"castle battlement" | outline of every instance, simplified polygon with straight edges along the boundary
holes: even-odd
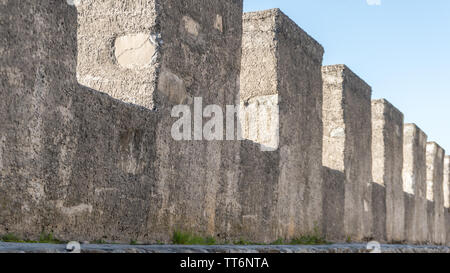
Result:
[[[322,66],[324,48],[279,9],[243,14],[243,0],[95,0],[68,1],[64,0],[2,0],[0,4],[1,15],[0,44],[0,234],[14,233],[23,238],[36,238],[43,230],[62,240],[129,242],[133,240],[144,243],[169,242],[174,231],[184,231],[215,238],[219,243],[242,239],[258,243],[270,243],[280,239],[288,240],[307,234],[317,233],[331,241],[363,241],[371,238],[383,242],[407,242],[417,244],[448,244],[450,239],[449,190],[449,158],[437,143],[427,142],[427,135],[414,124],[404,124],[403,114],[386,100],[372,100],[372,88],[345,65]],[[242,140],[206,140],[197,137],[208,120],[204,110],[207,105],[240,107],[233,119],[239,121],[233,133],[242,131]],[[173,106],[183,105],[194,114],[193,141],[177,141],[172,136]],[[201,98],[202,106],[194,105]]]

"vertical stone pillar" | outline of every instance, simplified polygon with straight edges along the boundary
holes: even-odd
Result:
[[[117,99],[152,109],[158,117],[158,123],[155,127],[157,164],[155,175],[158,182],[153,194],[162,201],[160,206],[149,213],[147,227],[162,235],[161,241],[171,240],[166,236],[174,230],[178,230],[227,239],[228,234],[232,229],[228,224],[230,203],[236,203],[227,191],[237,184],[239,152],[239,143],[222,141],[225,133],[213,141],[207,141],[202,133],[208,118],[203,119],[204,110],[210,105],[218,105],[225,112],[225,105],[235,105],[239,96],[239,81],[241,58],[243,0],[198,0],[190,1],[168,0],[129,0],[125,1],[107,0],[82,0],[78,7],[78,79],[80,83],[108,94]],[[188,105],[191,115],[189,119],[192,131],[188,138],[178,141],[173,138],[171,130],[177,119],[172,117],[173,105]],[[221,120],[220,113],[214,112],[214,117]]]
[[[404,203],[403,184],[402,179],[403,157],[403,114],[385,99],[372,101],[372,172],[374,184],[373,187],[380,187],[385,189],[385,197],[374,194],[379,191],[373,190],[373,217],[374,239],[384,238],[383,230],[386,230],[386,238],[388,242],[401,242],[405,240]],[[386,226],[378,226],[384,222]]]
[[[78,56],[77,77],[80,84],[108,94],[125,102],[137,104],[151,109],[155,106],[154,98],[161,59],[161,45],[162,37],[161,28],[158,23],[161,19],[161,10],[157,10],[156,0],[148,1],[83,0],[77,5],[78,13]]]
[[[444,163],[444,207],[448,209],[449,207],[450,209],[450,156],[445,156]]]
[[[443,192],[444,170],[444,160],[445,152],[436,142],[429,142],[427,145],[427,193],[428,205],[427,209],[428,217],[428,222],[429,242],[436,244],[445,244],[445,239],[444,208],[444,196]]]
[[[265,146],[265,152],[248,148],[250,141],[243,141],[242,163],[241,184],[242,200],[259,200],[254,204],[243,207],[244,228],[250,236],[262,237],[258,229],[269,227],[267,240],[282,238],[290,238],[312,232],[316,229],[321,230],[322,220],[322,165],[322,123],[321,119],[322,93],[321,67],[323,52],[323,47],[313,39],[278,9],[244,14],[244,26],[241,75],[241,97],[243,138]],[[250,192],[245,188],[259,185],[255,191]],[[267,115],[258,111],[268,109],[267,113],[276,113]],[[261,127],[252,131],[252,126]]]
[[[355,240],[361,240],[372,236],[371,197],[372,168],[371,141],[372,137],[371,120],[371,87],[362,80],[344,65],[324,66],[322,70],[324,83],[323,92],[324,97],[323,108],[324,135],[323,140],[323,164],[326,168],[344,173],[345,178],[344,227],[345,236]]]
[[[73,240],[76,235],[89,240],[106,236],[112,240],[138,239],[145,242],[170,241],[174,230],[218,236],[237,228],[225,225],[231,214],[228,209],[237,207],[233,194],[225,191],[237,183],[237,178],[240,143],[236,141],[225,149],[225,141],[175,141],[171,135],[171,128],[176,119],[171,117],[172,105],[192,103],[192,97],[202,97],[204,105],[234,105],[239,96],[240,57],[242,37],[242,0],[194,0],[190,1],[168,0],[92,0],[72,1],[58,0],[24,1],[0,1],[1,27],[0,48],[7,48],[0,72],[11,75],[11,79],[0,84],[12,92],[2,92],[0,100],[1,127],[0,132],[1,167],[8,171],[8,182],[0,181],[0,198],[8,207],[0,206],[0,233],[22,231],[17,235],[38,234],[45,227],[51,227]],[[123,103],[78,85],[75,73],[80,83],[121,100],[154,110],[150,111]],[[69,2],[79,3],[78,11]]]
[[[426,153],[427,135],[418,127],[414,124],[404,124],[403,157],[403,189],[405,193],[405,216],[406,238],[408,242],[415,244],[423,244],[427,242],[428,236],[427,216],[426,177],[427,172],[426,167]]]
[[[222,79],[230,76],[230,68],[236,66],[236,58],[226,58],[232,49],[238,57],[240,41],[239,36],[241,20],[235,18],[242,7],[242,1],[218,1],[198,0],[194,1],[156,0],[143,1],[139,0],[118,1],[114,0],[83,0],[78,3],[78,61],[77,76],[80,83],[96,90],[104,92],[117,99],[149,108],[161,108],[163,103],[180,104],[192,103],[192,97],[203,97],[204,103],[218,104],[227,98],[233,104],[237,92],[232,91],[220,92],[214,87],[220,87]],[[215,75],[216,80],[213,84],[208,77],[199,76],[198,72],[208,65],[214,63],[217,70],[208,72]],[[237,71],[233,70],[233,77],[228,79],[236,81]],[[212,101],[207,101],[207,96],[213,96]],[[219,63],[227,64],[219,67]]]
[[[446,241],[447,245],[450,245],[450,156],[446,156],[444,162],[444,205],[446,221],[445,225],[446,235]]]

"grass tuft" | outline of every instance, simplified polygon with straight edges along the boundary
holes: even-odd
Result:
[[[203,237],[191,234],[191,233],[184,232],[178,231],[174,231],[172,239],[172,243],[176,245],[213,245],[217,244],[215,238],[211,237]]]
[[[15,243],[35,243],[56,244],[63,244],[67,243],[55,238],[54,237],[52,233],[48,233],[42,232],[38,241],[33,240],[23,239],[20,238],[14,234],[10,233],[2,236],[0,237],[0,241],[4,242]]]
[[[306,234],[296,238],[292,239],[290,244],[293,245],[325,245],[330,244],[320,233],[316,227],[313,232],[310,234]]]

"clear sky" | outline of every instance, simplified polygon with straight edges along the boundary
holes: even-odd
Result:
[[[437,141],[450,155],[450,0],[250,0],[244,0],[244,11],[254,11],[275,8],[279,8],[320,43],[325,48],[324,65],[335,64],[345,64],[373,87],[373,99],[385,98],[404,113],[406,123],[416,123],[428,136],[429,141]]]

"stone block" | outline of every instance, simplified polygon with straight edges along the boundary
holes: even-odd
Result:
[[[324,127],[323,142],[323,166],[333,170],[343,172],[346,179],[345,184],[344,229],[345,236],[355,240],[359,240],[372,237],[372,220],[371,205],[372,193],[371,189],[372,175],[372,168],[371,141],[372,137],[371,120],[371,87],[344,65],[324,66],[322,70],[323,78],[323,123]]]
[[[446,239],[447,245],[450,245],[450,156],[446,156],[444,162],[444,203],[446,218],[445,231],[446,229]]]
[[[78,15],[78,63],[77,76],[80,83],[86,86],[108,94],[117,99],[149,108],[159,108],[166,103],[177,104],[193,97],[203,97],[208,103],[224,101],[227,96],[231,103],[236,94],[230,91],[221,93],[220,79],[230,76],[231,68],[236,61],[233,57],[228,57],[231,52],[236,53],[240,48],[241,41],[237,39],[241,20],[236,18],[236,11],[242,7],[242,1],[196,0],[198,1],[156,0],[141,1],[137,0],[126,1],[106,0],[84,0],[77,3]],[[207,67],[214,72],[217,82],[207,79],[199,81],[201,75],[196,72]],[[172,89],[173,85],[158,84],[162,81],[176,81],[182,88]],[[237,71],[233,71],[232,77],[238,77]],[[209,102],[206,97],[208,94],[213,96]],[[223,66],[219,63],[228,63],[228,67]],[[208,61],[204,60],[208,55]]]
[[[429,212],[428,217],[428,227],[429,241],[435,244],[444,244],[446,239],[444,205],[444,195],[443,191],[444,187],[444,162],[445,152],[436,142],[429,142],[427,145],[427,191],[428,208]]]
[[[237,183],[240,146],[238,142],[225,147],[224,142],[177,142],[171,136],[171,127],[175,120],[171,115],[171,105],[187,100],[185,95],[202,97],[205,104],[235,104],[239,96],[240,51],[242,36],[242,1],[229,0],[161,1],[113,1],[80,1],[76,8],[61,0],[23,1],[7,0],[1,2],[0,17],[8,23],[1,29],[0,48],[8,48],[2,55],[0,113],[0,234],[13,233],[25,238],[36,239],[42,231],[51,232],[61,240],[104,240],[128,243],[131,239],[146,243],[170,242],[174,231],[179,230],[226,239],[237,226],[229,225],[237,204],[232,191]]]
[[[241,173],[242,177],[240,183],[259,185],[261,189],[267,188],[266,195],[271,201],[263,197],[261,203],[243,205],[245,219],[252,219],[251,225],[244,225],[255,229],[265,225],[271,227],[265,240],[275,240],[279,238],[290,238],[322,229],[322,139],[322,123],[321,119],[322,95],[321,64],[324,49],[313,39],[278,9],[264,11],[244,14],[244,25],[240,92],[243,135],[243,153],[249,162],[242,163],[246,171]],[[270,148],[269,151],[255,151],[249,141]],[[267,109],[269,113],[276,113],[272,119],[259,114],[262,108]],[[261,130],[250,130],[250,126],[259,126]],[[259,164],[261,156],[266,160],[264,164]],[[245,199],[257,197],[248,196],[243,192]],[[262,213],[262,208],[266,208],[267,213]],[[260,234],[256,231],[252,234]]]
[[[373,199],[374,210],[373,215],[378,214],[377,219],[374,219],[374,228],[379,223],[380,219],[385,219],[386,228],[381,230],[386,230],[385,236],[388,242],[403,242],[405,239],[405,213],[402,174],[403,162],[403,114],[385,99],[372,101],[372,174],[374,183],[375,183],[385,188],[385,199],[379,197],[376,204]],[[382,235],[381,231],[373,232]],[[384,206],[379,202],[385,202]],[[380,237],[375,236],[376,240]],[[384,212],[383,207],[386,207]]]
[[[445,156],[444,163],[444,186],[443,184],[444,190],[444,207],[448,209],[449,207],[450,209],[450,156]]]
[[[428,239],[427,212],[426,183],[426,150],[427,136],[419,127],[414,124],[405,124],[403,136],[403,169],[402,173],[403,181],[403,189],[407,198],[405,201],[405,216],[406,238],[408,242],[418,244],[425,244]]]

